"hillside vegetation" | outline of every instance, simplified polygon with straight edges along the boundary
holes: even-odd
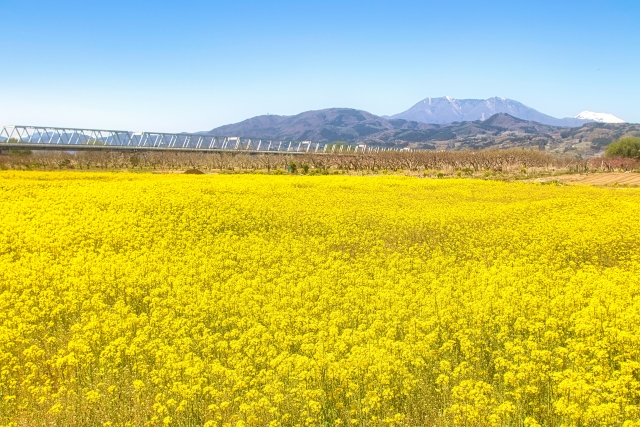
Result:
[[[631,426],[640,423],[640,201],[638,191],[472,180],[423,180],[401,177],[194,175],[3,171],[0,180],[0,425],[23,426],[525,426]]]

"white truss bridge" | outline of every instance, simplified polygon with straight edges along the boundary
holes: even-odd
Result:
[[[36,149],[69,151],[92,150],[121,151],[164,151],[187,152],[230,152],[292,154],[315,153],[345,153],[387,151],[392,149],[369,147],[363,144],[354,145],[315,143],[311,141],[302,141],[250,138],[234,136],[218,136],[201,133],[167,133],[68,128],[30,126],[4,126],[0,132],[0,149]]]

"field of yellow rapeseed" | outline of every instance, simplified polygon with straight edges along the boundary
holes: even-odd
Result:
[[[23,426],[384,426],[640,426],[640,190],[495,182],[459,179],[434,180],[392,177],[225,175],[173,175],[88,173],[0,172],[0,425]]]

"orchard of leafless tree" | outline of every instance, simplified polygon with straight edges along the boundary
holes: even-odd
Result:
[[[480,172],[498,172],[511,173],[523,170],[581,172],[595,171],[634,170],[640,167],[639,161],[632,159],[613,159],[609,158],[585,159],[561,157],[534,150],[486,150],[482,151],[426,151],[337,154],[310,154],[296,155],[229,153],[191,153],[145,152],[130,153],[116,152],[48,152],[16,153],[0,156],[0,169],[23,170],[59,170],[64,169],[87,170],[137,170],[160,171],[183,171],[189,169],[196,169],[207,172],[234,172],[256,171],[282,173],[294,170],[299,173],[322,174],[339,172],[352,173],[377,173],[400,172],[449,175],[461,172],[470,175]]]

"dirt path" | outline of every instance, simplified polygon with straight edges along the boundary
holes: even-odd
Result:
[[[544,178],[533,180],[533,182],[543,182],[556,180],[567,183],[576,184],[601,185],[623,184],[632,185],[640,185],[640,173],[632,173],[611,172],[607,173],[578,174],[564,175],[554,177]]]

